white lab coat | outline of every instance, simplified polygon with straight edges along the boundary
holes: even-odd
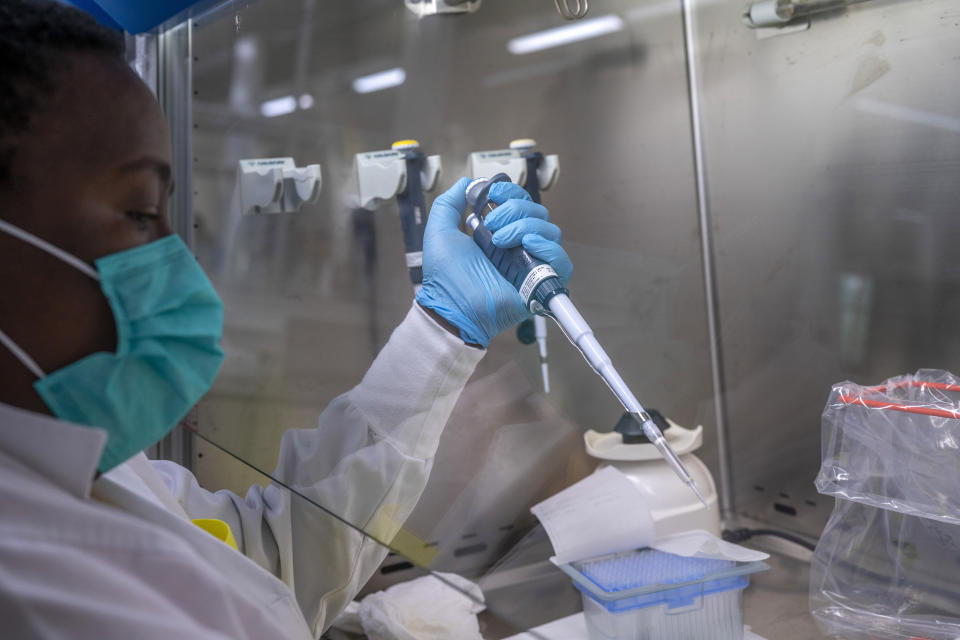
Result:
[[[94,471],[105,440],[103,432],[0,404],[0,636],[15,638],[317,638],[360,589],[385,556],[386,550],[277,484],[251,487],[245,497],[202,489],[188,470],[169,462],[147,460],[142,454],[93,482]],[[320,417],[317,429],[287,431],[282,440],[276,477],[349,521],[388,540],[412,510],[425,485],[443,426],[483,351],[465,346],[414,305],[358,386],[333,401]],[[237,552],[190,522],[191,518],[216,518],[228,523],[243,554]]]

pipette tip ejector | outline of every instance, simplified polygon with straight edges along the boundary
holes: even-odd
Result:
[[[630,390],[595,337],[591,329],[570,299],[566,288],[551,266],[529,254],[522,246],[503,250],[492,243],[492,234],[483,226],[483,216],[497,205],[488,201],[489,187],[496,182],[509,181],[507,174],[498,174],[490,178],[477,178],[467,188],[467,201],[471,208],[466,221],[477,244],[505,279],[516,287],[531,312],[552,317],[567,337],[578,349],[593,369],[604,381],[624,407],[640,424],[648,438],[672,469],[705,506],[709,506],[689,472],[667,442],[661,431]]]

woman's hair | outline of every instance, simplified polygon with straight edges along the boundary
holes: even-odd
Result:
[[[51,0],[0,0],[0,186],[9,180],[11,167],[21,136],[29,132],[31,116],[40,106],[45,98],[53,94],[56,87],[56,75],[72,53],[95,53],[122,58],[124,53],[124,41],[121,34],[100,25],[86,13]]]

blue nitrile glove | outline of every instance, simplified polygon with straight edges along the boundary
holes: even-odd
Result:
[[[471,179],[464,178],[434,200],[424,234],[423,251],[423,286],[415,298],[422,306],[433,310],[458,329],[464,342],[486,346],[494,336],[531,316],[515,288],[500,275],[470,236],[459,230],[462,215],[467,206],[465,191]],[[492,232],[495,246],[506,248],[522,245],[534,256],[550,264],[564,283],[568,282],[574,267],[560,244],[561,232],[559,228],[548,221],[549,214],[546,208],[533,202],[522,187],[506,182],[492,184],[489,193],[490,200],[500,205],[485,218],[485,226]]]

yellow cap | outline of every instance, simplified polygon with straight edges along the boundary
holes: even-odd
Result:
[[[527,150],[536,147],[536,141],[531,138],[519,138],[511,141],[509,147],[513,150]]]
[[[417,149],[421,146],[418,141],[414,139],[405,139],[394,142],[390,147],[394,150],[408,150]]]
[[[239,550],[236,541],[228,524],[222,520],[214,519],[193,519],[192,523],[226,544],[235,550]]]

